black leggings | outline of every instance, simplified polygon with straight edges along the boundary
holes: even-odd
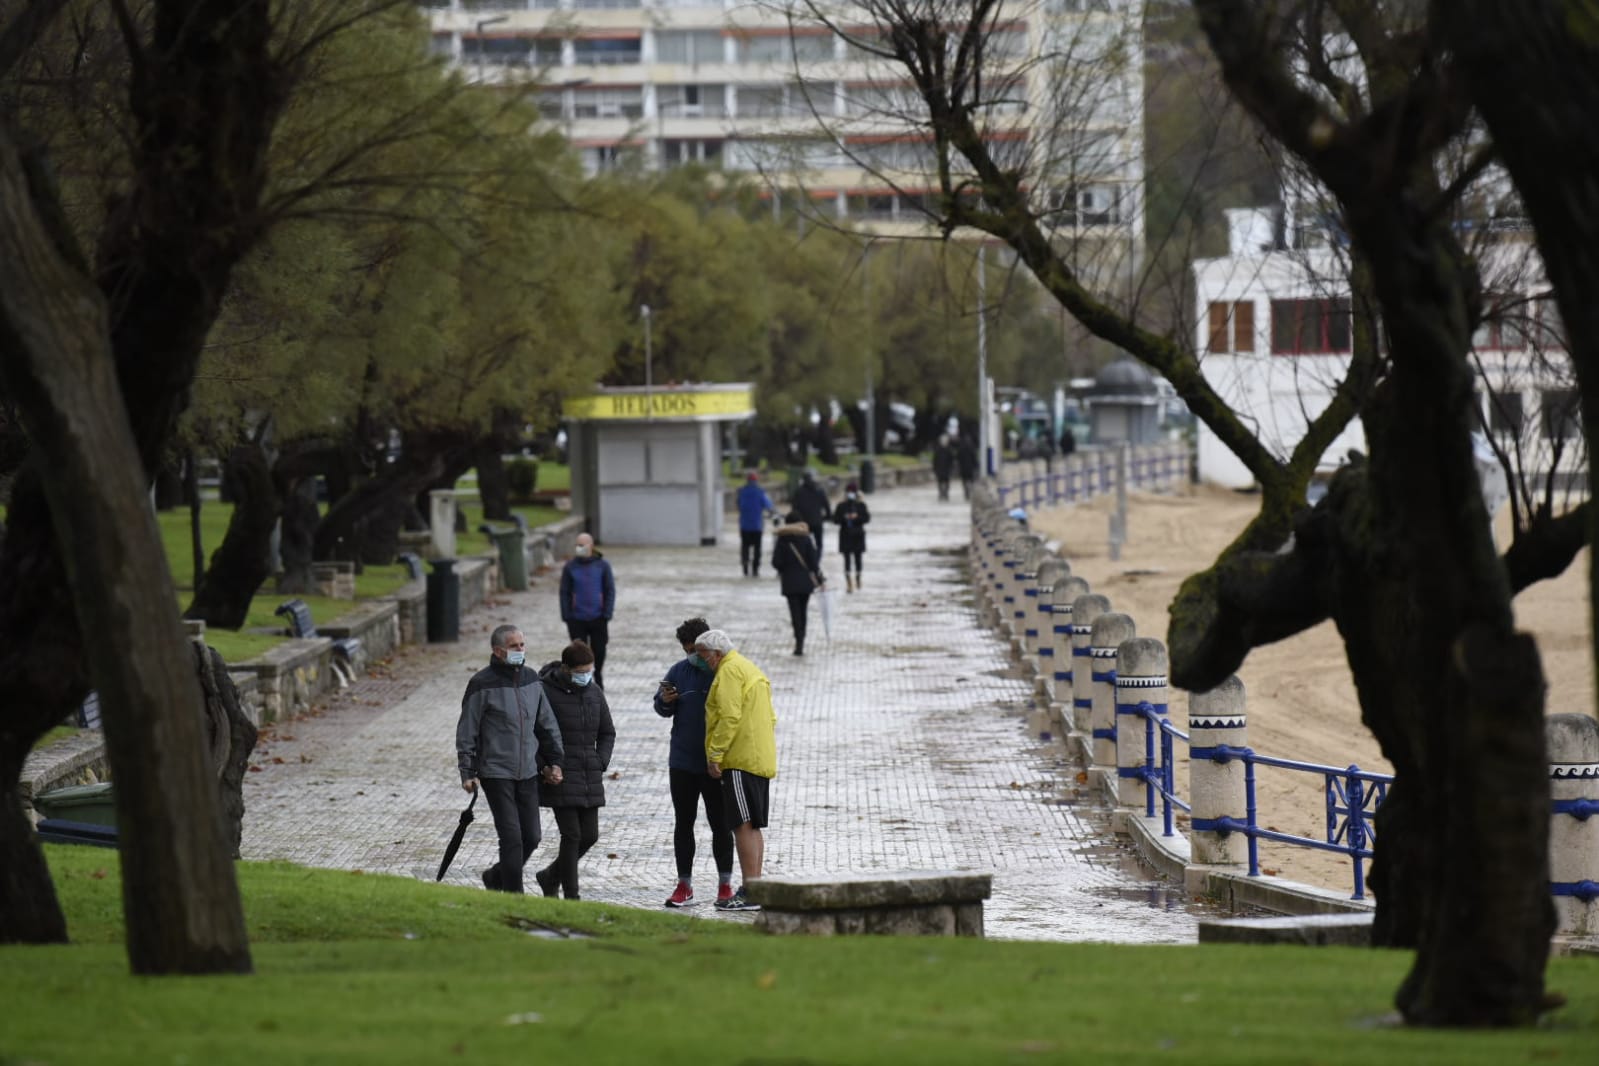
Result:
[[[806,634],[809,593],[801,595],[791,595],[785,594],[789,607],[795,640],[797,645],[803,645]]]
[[[696,850],[695,826],[698,808],[703,805],[707,822],[710,828],[713,855],[718,874],[730,874],[733,868],[734,847],[732,834],[726,823],[725,804],[719,783],[707,774],[670,768],[669,777],[671,798],[675,815],[674,830],[674,848],[678,878],[682,881],[690,881]]]
[[[853,562],[853,572],[857,575],[861,573],[863,552],[861,551],[841,551],[846,574],[850,572]]]
[[[598,807],[554,807],[552,811],[560,836],[559,850],[555,860],[547,870],[554,873],[566,899],[579,899],[578,861],[598,841]]]

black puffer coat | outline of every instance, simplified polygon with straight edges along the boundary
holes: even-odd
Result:
[[[782,593],[786,596],[809,596],[817,584],[812,575],[819,579],[819,559],[816,545],[805,522],[794,522],[778,527],[772,558],[772,566],[780,576]]]
[[[556,660],[542,668],[539,675],[559,726],[564,749],[562,764],[563,780],[561,785],[539,784],[539,803],[545,807],[596,807],[605,805],[604,775],[609,765],[615,741],[615,729],[603,690],[594,684],[579,686],[572,681],[570,671]]]

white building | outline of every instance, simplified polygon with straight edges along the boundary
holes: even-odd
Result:
[[[1229,256],[1194,262],[1197,328],[1194,339],[1206,380],[1249,424],[1272,453],[1286,459],[1311,419],[1323,411],[1349,366],[1353,325],[1345,251],[1323,231],[1292,226],[1298,236],[1285,242],[1274,211],[1262,209],[1228,210]],[[1566,355],[1562,329],[1528,230],[1514,227],[1472,243],[1484,277],[1489,313],[1473,340],[1481,379],[1478,396],[1489,432],[1522,469],[1540,477],[1553,468],[1558,486],[1584,483],[1586,468],[1575,387]],[[1198,432],[1199,477],[1224,486],[1247,488],[1254,480],[1242,463],[1201,423]],[[1351,448],[1365,450],[1364,430],[1357,419],[1344,429],[1322,457],[1319,469],[1328,473],[1342,463]]]
[[[887,233],[918,232],[937,186],[929,140],[913,119],[923,110],[900,66],[869,54],[878,37],[864,22],[852,26],[848,7],[836,8],[848,41],[814,20],[790,19],[780,3],[694,0],[427,0],[434,53],[448,55],[478,81],[503,85],[527,84],[545,117],[564,128],[591,174],[616,165],[631,152],[654,168],[696,163],[727,170],[761,174],[779,211],[788,197],[805,197],[814,213]],[[990,144],[1005,164],[1026,163],[1040,209],[1062,239],[1099,240],[1106,246],[1134,250],[1143,246],[1142,0],[1021,0],[1005,8],[988,39],[987,126]]]

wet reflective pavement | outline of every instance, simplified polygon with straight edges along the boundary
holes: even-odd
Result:
[[[1143,872],[1109,832],[1107,812],[1086,801],[1060,744],[1042,741],[1027,728],[1032,686],[1012,667],[1006,643],[980,625],[965,572],[969,514],[962,502],[939,503],[931,486],[874,494],[862,591],[847,594],[831,528],[822,564],[835,590],[829,637],[814,597],[805,656],[794,657],[787,608],[768,561],[758,579],[741,576],[735,527],[730,521],[719,548],[604,548],[617,573],[618,597],[606,670],[607,691],[618,732],[598,844],[582,864],[584,899],[658,908],[675,883],[666,765],[669,724],[650,707],[655,683],[681,654],[672,633],[682,619],[703,614],[770,677],[778,719],[779,775],[772,787],[772,823],[765,835],[769,875],[944,870],[991,871],[994,892],[984,911],[987,936],[1020,939],[1160,943],[1196,941],[1196,915],[1173,887]],[[386,679],[362,681],[318,716],[286,723],[270,734],[246,788],[245,856],[431,878],[464,800],[455,769],[453,734],[463,685],[487,658],[488,631],[504,619],[524,626],[531,663],[552,660],[566,640],[554,597],[559,575],[552,573],[464,619],[460,643],[415,649],[398,657]],[[447,880],[472,885],[496,853],[487,812],[468,836]],[[703,829],[694,880],[702,899],[714,895],[715,875]],[[545,818],[546,839],[531,863],[543,866],[554,852],[554,822]],[[718,920],[746,919],[703,905],[690,912]]]

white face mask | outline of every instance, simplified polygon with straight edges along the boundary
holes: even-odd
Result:
[[[575,556],[582,557],[589,555],[591,549],[586,545],[577,545],[575,548]]]
[[[850,500],[854,500],[858,498],[858,494],[854,492],[847,493],[847,498]]]
[[[525,650],[516,649],[507,651],[505,660],[509,665],[518,666],[523,665],[525,661]]]
[[[584,672],[572,672],[571,676],[573,683],[581,687],[586,686],[592,681],[593,675],[593,671],[589,670]]]

